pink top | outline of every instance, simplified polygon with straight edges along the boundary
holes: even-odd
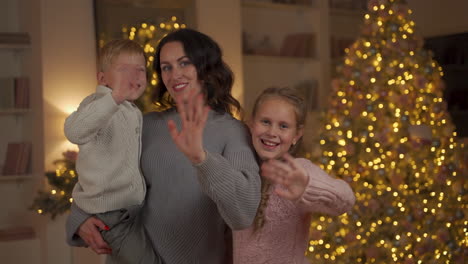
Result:
[[[320,168],[306,159],[298,158],[297,160],[306,170],[309,176],[309,182],[302,196],[298,201],[294,202],[280,197],[270,188],[270,195],[265,212],[265,222],[262,228],[253,235],[253,227],[243,230],[233,232],[233,264],[286,264],[306,264],[305,252],[307,246],[311,213],[316,212],[323,213],[335,216],[345,213],[351,209],[355,201],[355,196],[349,185],[343,180],[332,178]]]

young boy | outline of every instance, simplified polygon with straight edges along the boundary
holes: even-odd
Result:
[[[69,141],[78,145],[79,149],[77,164],[78,181],[73,190],[74,205],[89,214],[93,214],[103,222],[105,227],[96,222],[96,227],[102,229],[102,235],[111,248],[107,253],[112,253],[108,256],[107,263],[160,263],[154,253],[151,243],[147,240],[143,226],[139,222],[139,213],[146,194],[146,184],[139,168],[140,162],[142,115],[140,111],[133,102],[141,96],[147,85],[146,68],[146,61],[143,49],[139,44],[130,40],[114,40],[107,43],[100,52],[97,77],[98,81],[96,92],[85,98],[81,103],[77,111],[73,112],[65,121],[65,134]],[[95,242],[89,241],[84,242],[88,245]]]

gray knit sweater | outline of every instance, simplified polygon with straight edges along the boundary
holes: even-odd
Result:
[[[143,124],[141,167],[147,183],[147,194],[143,214],[143,221],[154,248],[164,260],[166,264],[192,263],[207,264],[227,263],[226,257],[231,249],[227,247],[229,228],[236,230],[246,228],[252,224],[260,198],[260,184],[259,169],[249,142],[246,128],[237,120],[226,114],[220,115],[211,111],[204,132],[204,147],[207,153],[207,158],[203,163],[195,166],[177,149],[170,136],[167,126],[167,121],[172,118],[180,128],[180,120],[178,115],[173,109],[162,113],[150,113],[145,116]],[[73,205],[67,224],[67,239],[70,245],[83,246],[83,241],[74,235],[81,223],[89,216]]]
[[[103,86],[98,86],[95,93],[85,98],[81,103],[78,109],[65,120],[64,131],[67,139],[78,145],[79,150],[76,168],[79,176],[78,181],[73,190],[72,196],[78,207],[91,214],[100,213],[116,210],[134,205],[140,205],[144,200],[146,189],[144,180],[139,166],[141,140],[142,118],[141,112],[133,103],[126,101],[117,105],[112,97],[110,88]]]

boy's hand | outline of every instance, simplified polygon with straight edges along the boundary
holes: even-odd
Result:
[[[119,74],[114,75],[114,82],[109,85],[112,90],[112,96],[116,103],[120,105],[123,101],[127,100],[131,101],[133,95],[138,92],[142,85],[132,78],[131,74],[131,70],[127,69],[119,69]]]

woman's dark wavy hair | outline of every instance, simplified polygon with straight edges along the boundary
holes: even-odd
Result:
[[[222,59],[222,52],[218,44],[210,37],[202,33],[192,29],[185,28],[170,33],[161,39],[157,47],[153,67],[157,74],[157,84],[155,92],[153,96],[153,101],[159,103],[163,106],[169,108],[175,106],[175,102],[168,93],[167,89],[162,80],[160,62],[161,47],[170,42],[181,42],[183,46],[185,54],[195,66],[197,70],[198,79],[203,82],[203,91],[205,95],[207,103],[213,110],[219,113],[228,113],[232,115],[237,111],[240,115],[242,110],[239,102],[231,95],[232,87],[234,80],[233,73],[229,67]]]

